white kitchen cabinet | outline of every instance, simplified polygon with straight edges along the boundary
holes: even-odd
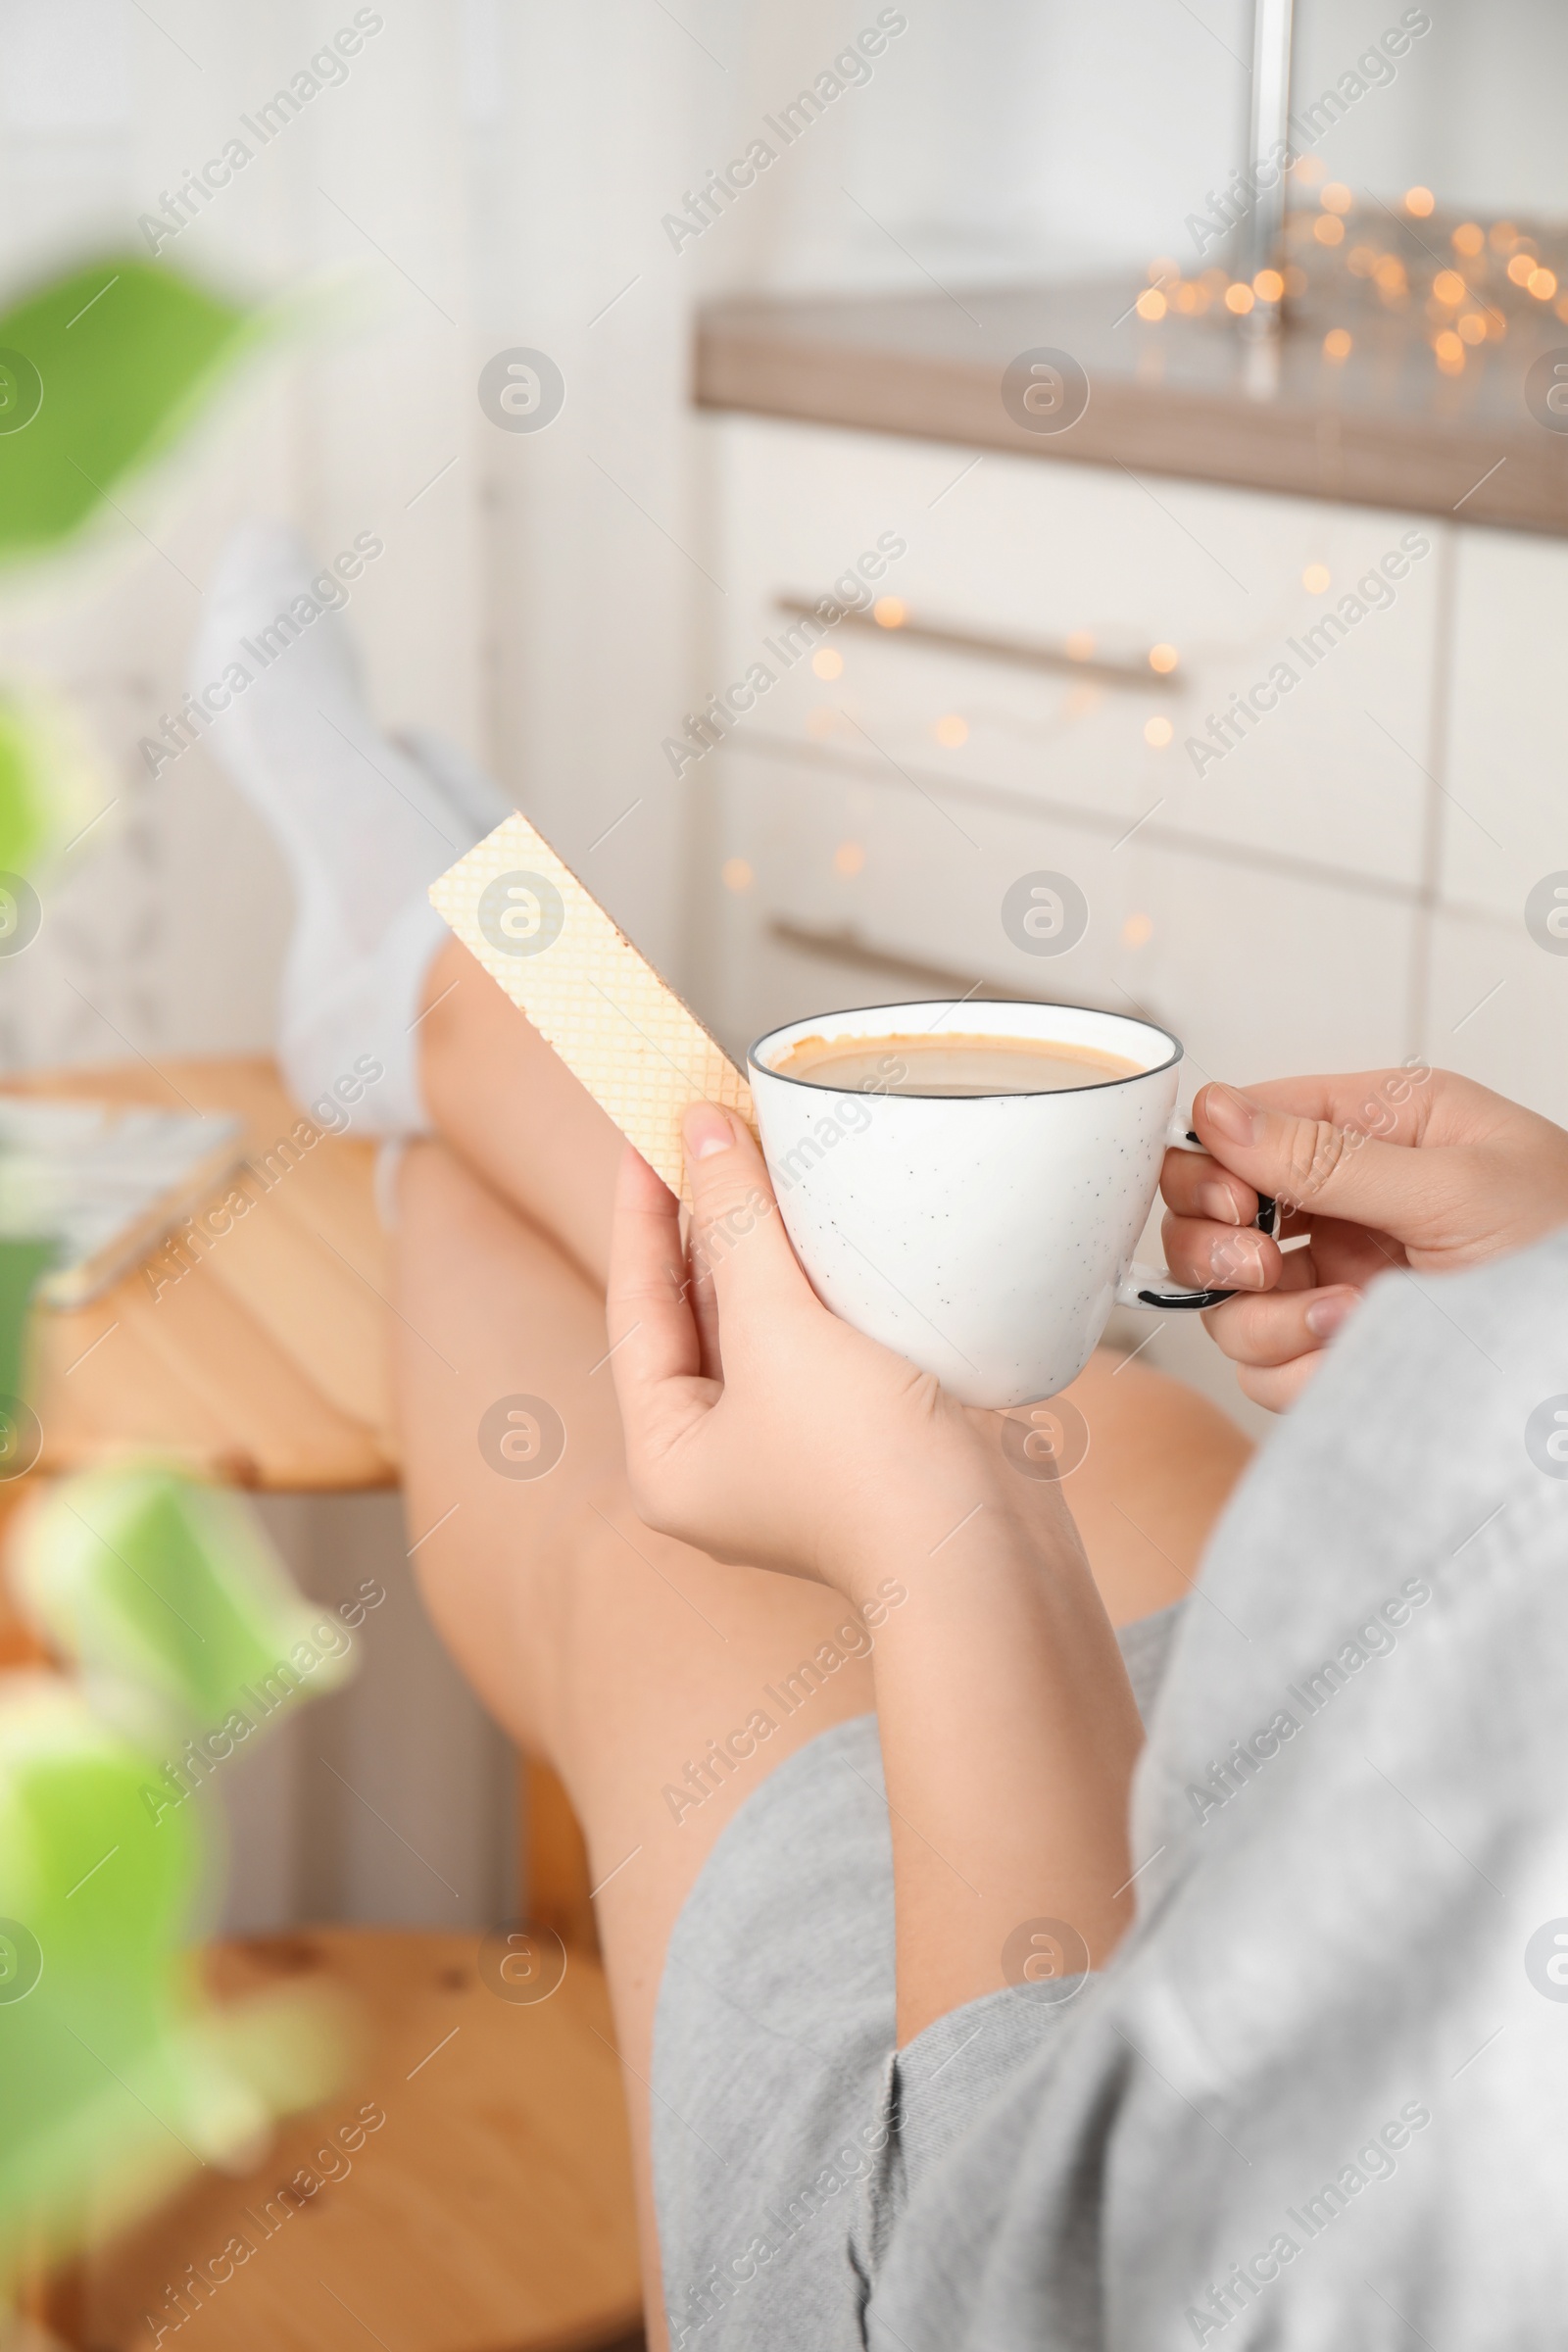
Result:
[[[1544,951],[1518,921],[1505,925],[1475,913],[1443,911],[1436,916],[1426,1051],[1434,1064],[1465,1074],[1568,1127],[1568,956]]]
[[[710,656],[716,690],[762,662],[775,675],[705,759],[718,811],[708,849],[710,882],[725,863],[723,1004],[731,1021],[781,1018],[811,1007],[813,985],[896,999],[973,982],[1118,1007],[1133,998],[1183,1035],[1198,1072],[1232,1075],[1396,1060],[1421,1046],[1431,876],[1439,843],[1441,710],[1434,685],[1439,618],[1454,535],[1411,517],[1153,480],[838,430],[728,417],[712,426],[724,619]],[[1089,931],[1068,956],[1025,956],[1007,941],[999,912],[1007,884],[1036,869],[1068,872],[1091,904]],[[1196,774],[1184,743],[1279,658],[1293,662],[1300,681],[1226,757]],[[1340,597],[1408,539],[1399,579],[1307,670],[1304,634]],[[813,637],[797,622],[838,581],[840,599],[897,596],[906,628],[843,621]],[[922,641],[910,621],[985,640],[975,649]],[[1018,643],[1057,653],[1055,667],[1005,658]],[[1179,666],[1162,680],[1148,660],[1161,645],[1175,648]],[[880,547],[867,586],[854,587],[856,560]],[[831,957],[838,937],[858,949],[853,965]]]
[[[1568,707],[1559,681],[1568,624],[1568,546],[1517,534],[996,455],[869,434],[729,416],[710,427],[724,620],[708,654],[716,689],[761,659],[778,674],[700,765],[712,813],[703,877],[723,945],[720,1001],[733,1043],[813,1008],[988,988],[1150,1012],[1187,1045],[1193,1080],[1372,1066],[1422,1054],[1568,1122],[1568,963],[1526,932],[1523,902],[1543,874],[1568,870]],[[1227,758],[1196,776],[1183,742],[1345,592],[1414,533],[1428,549]],[[909,619],[996,643],[973,650],[843,621],[785,663],[780,627],[850,573],[859,555],[902,541],[864,594],[898,596]],[[1002,928],[1001,900],[1021,873],[1066,872],[1091,908],[1084,938],[1059,957],[1021,954]],[[1054,668],[1004,659],[1005,641],[1058,651]],[[1152,646],[1174,646],[1179,667],[1161,682],[1147,660]],[[1145,739],[1158,718],[1171,721],[1168,746]]]
[[[720,576],[729,595],[713,683],[720,691],[759,661],[778,674],[735,727],[736,740],[831,747],[874,769],[911,766],[1082,811],[1117,834],[1153,809],[1162,830],[1339,866],[1411,889],[1419,882],[1432,718],[1430,679],[1441,534],[1417,518],[1031,462],[870,435],[731,418],[714,428],[723,485]],[[951,627],[982,642],[968,651],[852,623],[829,630],[814,649],[834,674],[822,677],[805,653],[784,667],[801,616],[786,608],[829,594],[866,551],[903,545],[862,594],[897,596],[910,621]],[[1235,741],[1219,757],[1195,759],[1187,747],[1257,688],[1275,707],[1230,722]],[[1017,643],[1081,653],[1079,666],[1029,667],[1004,653]],[[1341,619],[1339,602],[1368,581],[1360,620]],[[1161,678],[1148,659],[1156,646],[1174,649],[1178,666]]]
[[[1372,891],[1325,885],[1307,871],[1255,872],[1173,846],[1150,847],[1140,833],[1119,844],[1067,818],[1051,818],[951,789],[938,801],[900,779],[867,778],[846,764],[758,746],[731,754],[729,855],[743,858],[755,876],[742,925],[826,941],[847,932],[869,951],[954,976],[952,994],[982,978],[1001,991],[1144,1011],[1183,1037],[1196,1084],[1205,1076],[1261,1077],[1280,1069],[1365,1065],[1400,1058],[1414,940],[1414,911]],[[1004,928],[1003,900],[1023,875],[1065,873],[1088,902],[1088,929],[1065,954],[1025,953]],[[894,1000],[942,989],[893,979],[882,986]]]
[[[1443,819],[1442,886],[1445,899],[1454,906],[1487,911],[1517,927],[1530,890],[1545,874],[1568,869],[1568,694],[1565,690],[1565,650],[1568,646],[1568,544],[1494,530],[1474,530],[1460,534],[1454,635],[1455,649]]]

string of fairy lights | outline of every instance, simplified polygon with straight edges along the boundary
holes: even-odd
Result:
[[[1306,157],[1292,168],[1294,202],[1287,213],[1278,267],[1261,269],[1249,282],[1216,266],[1187,276],[1174,259],[1156,259],[1135,309],[1144,322],[1211,317],[1217,324],[1257,312],[1282,311],[1322,322],[1322,356],[1331,363],[1347,361],[1355,346],[1357,327],[1382,315],[1418,322],[1439,372],[1459,376],[1488,344],[1501,344],[1512,329],[1549,315],[1568,322],[1568,232],[1501,220],[1489,222],[1441,213],[1430,188],[1408,188],[1396,207],[1358,197],[1346,183],[1326,178],[1320,158]]]

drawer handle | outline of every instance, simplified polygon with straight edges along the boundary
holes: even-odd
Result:
[[[1185,687],[1174,660],[1169,668],[1155,668],[1152,656],[1170,650],[1160,646],[1152,647],[1147,663],[1097,659],[1071,653],[1066,645],[982,634],[906,614],[894,622],[878,621],[873,612],[850,609],[836,626],[869,631],[878,636],[912,640],[1024,667],[1059,672],[1110,685],[1150,689],[1166,694]],[[797,617],[817,618],[816,604],[798,597],[777,597],[776,610]]]
[[[927,998],[934,992],[945,996],[962,990],[962,1001],[1053,1002],[1032,989],[977,979],[972,974],[875,948],[850,926],[836,931],[810,927],[776,916],[766,923],[767,935],[784,946],[818,960],[829,960],[905,980],[923,989]]]

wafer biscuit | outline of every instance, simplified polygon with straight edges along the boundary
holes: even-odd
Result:
[[[533,826],[519,813],[508,818],[430,887],[429,899],[450,926],[672,1191],[685,1191],[681,1119],[691,1102],[707,1100],[735,1110],[756,1129],[749,1084],[710,1033],[646,960]]]

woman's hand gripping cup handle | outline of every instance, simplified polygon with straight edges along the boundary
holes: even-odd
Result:
[[[1272,1081],[1245,1091],[1211,1083],[1195,1098],[1192,1123],[1202,1152],[1168,1152],[1162,1174],[1166,1260],[1178,1279],[1195,1287],[1222,1282],[1232,1294],[1204,1316],[1211,1335],[1236,1364],[1243,1393],[1272,1410],[1288,1408],[1316,1370],[1325,1348],[1376,1276],[1396,1266],[1432,1274],[1523,1248],[1568,1218],[1568,1134],[1548,1121],[1461,1077],[1416,1063],[1390,1069]],[[1250,1231],[1263,1198],[1275,1198],[1280,1213],[1273,1232]]]

